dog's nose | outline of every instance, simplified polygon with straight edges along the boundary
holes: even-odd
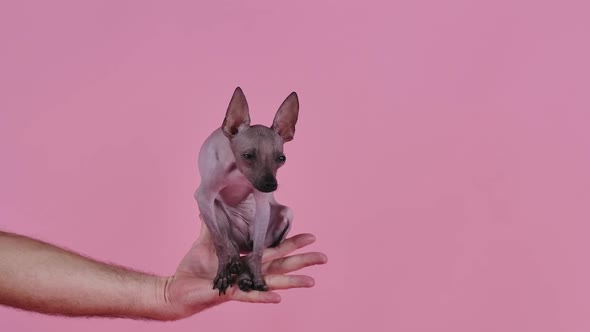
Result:
[[[265,176],[262,181],[261,186],[264,192],[270,192],[276,190],[278,186],[276,179],[275,180],[274,176]]]

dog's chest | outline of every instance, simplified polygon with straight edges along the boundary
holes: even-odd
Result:
[[[223,189],[219,194],[221,201],[225,204],[229,206],[236,206],[239,204],[243,204],[251,202],[254,207],[254,203],[255,205],[253,198],[249,200],[249,196],[252,196],[252,189],[245,186],[236,185],[232,186],[228,186]]]
[[[224,187],[219,194],[222,201],[226,205],[234,207],[241,204],[249,204],[251,203],[254,207],[254,200],[247,198],[252,195],[253,189],[251,184],[248,180],[240,171],[234,168],[233,170],[226,174],[226,182]]]
[[[255,210],[256,206],[254,196],[251,189],[246,191],[243,187],[227,187],[219,193],[220,201],[223,205],[226,212],[227,212],[231,222],[235,226],[242,228],[246,232],[250,225],[253,221],[255,216]]]

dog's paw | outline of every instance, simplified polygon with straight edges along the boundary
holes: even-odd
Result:
[[[249,275],[247,274],[243,274],[238,277],[238,282],[237,280],[238,286],[242,291],[247,292],[253,289],[253,282]]]
[[[262,278],[253,278],[252,283],[253,283],[252,288],[252,289],[260,291],[268,291],[268,287]]]
[[[243,291],[255,290],[260,291],[267,291],[268,287],[265,282],[261,270],[261,257],[250,254],[246,256],[242,257],[242,274],[240,274],[237,281],[239,288]]]
[[[243,263],[241,262],[239,258],[238,259],[232,260],[232,261],[229,266],[229,273],[231,274],[238,275],[242,273],[244,269],[243,267]]]
[[[227,288],[231,285],[232,281],[230,276],[228,275],[219,275],[214,279],[213,284],[213,289],[218,289],[219,291],[219,295],[227,293],[226,292]]]
[[[244,271],[245,267],[244,263],[240,260],[240,256],[238,255],[234,258],[230,258],[223,254],[222,258],[218,257],[219,261],[218,269],[217,274],[213,282],[213,289],[218,289],[220,295],[226,293],[227,288],[233,285],[236,281],[236,277]]]

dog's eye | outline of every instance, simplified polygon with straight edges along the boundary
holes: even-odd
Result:
[[[254,158],[254,156],[253,155],[248,153],[244,153],[243,156],[244,158],[250,160]]]
[[[277,161],[282,163],[286,161],[286,157],[283,155],[281,155],[277,157]]]

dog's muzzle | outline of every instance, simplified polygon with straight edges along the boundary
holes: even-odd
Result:
[[[271,176],[265,176],[262,180],[255,184],[255,188],[260,191],[265,193],[272,192],[276,190],[278,186],[278,184],[274,176],[270,175]]]

